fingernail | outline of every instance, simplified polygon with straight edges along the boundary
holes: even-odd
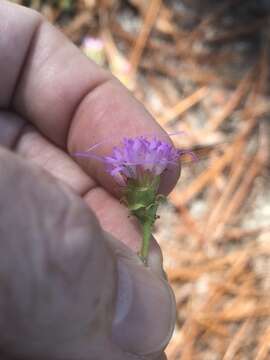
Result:
[[[151,269],[125,258],[119,258],[118,263],[118,289],[115,315],[112,332],[113,340],[124,350],[128,352],[140,355],[145,355],[155,353],[162,350],[167,344],[172,334],[174,328],[176,311],[174,295],[167,282],[162,278],[154,274]]]

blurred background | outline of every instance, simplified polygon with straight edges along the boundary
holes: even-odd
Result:
[[[168,360],[249,360],[270,360],[270,111],[269,91],[270,41],[270,0],[125,0],[35,0],[15,1],[38,10],[64,33],[90,58],[111,71],[145,106],[158,122],[171,134],[182,130],[184,135],[171,136],[177,147],[193,150],[197,157],[196,162],[187,154],[182,160],[182,176],[176,188],[160,211],[160,217],[156,226],[156,236],[163,250],[165,269],[175,292],[178,312],[176,329],[167,350]]]

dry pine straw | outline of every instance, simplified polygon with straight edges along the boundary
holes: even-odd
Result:
[[[265,72],[268,63],[263,52],[260,67],[260,76],[250,90],[246,89],[250,84],[250,72],[243,79],[217,117],[209,121],[210,126],[205,131],[213,131],[234,112],[245,92],[249,91],[248,96],[252,101],[247,100],[242,112],[245,123],[234,136],[234,140],[225,146],[222,154],[217,157],[211,167],[205,169],[181,191],[177,190],[172,194],[171,199],[182,219],[182,227],[186,227],[186,233],[191,234],[196,241],[200,250],[200,257],[195,256],[193,248],[187,259],[181,259],[179,252],[167,251],[173,260],[174,268],[167,268],[168,277],[174,286],[180,317],[177,331],[167,350],[168,358],[185,360],[192,359],[270,359],[270,353],[270,315],[269,288],[263,289],[263,277],[268,278],[269,264],[265,265],[265,271],[258,274],[256,266],[263,258],[269,259],[270,244],[258,244],[256,237],[251,235],[247,243],[244,238],[247,234],[242,230],[241,243],[230,251],[223,247],[224,251],[213,256],[207,256],[207,248],[221,242],[225,243],[230,240],[227,228],[235,223],[235,217],[244,205],[255,181],[264,171],[269,158],[269,144],[266,138],[267,134],[264,123],[260,123],[261,118],[254,109],[256,101],[264,86]],[[216,184],[218,178],[226,176],[223,187],[214,202],[208,201],[207,217],[194,220],[187,207],[200,194]],[[248,143],[259,123],[258,144],[255,154],[248,153]],[[184,299],[181,291],[187,284],[191,285]],[[270,239],[269,227],[265,227],[266,234],[265,239]],[[225,168],[230,170],[224,175]],[[199,290],[202,285],[204,289],[203,292]]]
[[[117,1],[78,0],[76,12],[68,20],[59,24],[63,32],[78,44],[85,34],[100,36],[107,34],[103,39],[114,53],[107,54],[108,67],[111,60],[120,55],[131,64],[130,77],[134,93],[145,105],[167,131],[186,130],[188,137],[174,139],[177,146],[199,146],[209,158],[203,162],[203,166],[193,164],[190,169],[184,167],[182,179],[170,196],[171,214],[176,220],[169,230],[169,241],[161,240],[168,277],[175,291],[178,312],[176,331],[166,351],[169,360],[213,360],[247,359],[264,360],[270,359],[270,229],[268,225],[246,228],[243,221],[248,211],[252,211],[251,195],[256,198],[261,188],[255,185],[266,176],[269,163],[269,129],[267,124],[269,112],[269,98],[267,93],[269,61],[268,39],[263,30],[264,21],[259,19],[249,26],[244,24],[224,30],[214,27],[216,23],[220,23],[230,4],[236,5],[242,1],[224,1],[196,23],[192,31],[181,27],[182,21],[188,17],[196,19],[196,15],[171,8],[160,0],[129,0],[137,10],[138,31],[130,30],[124,20],[125,2],[122,8],[117,7]],[[244,66],[240,77],[219,75],[220,66],[229,67],[234,60],[241,61],[241,56],[235,50],[210,51],[204,44],[219,44],[237,41],[243,34],[250,35],[258,32],[265,37],[256,61],[250,66]],[[56,22],[64,10],[53,8],[46,2],[34,2],[51,22]],[[203,203],[204,212],[194,215],[193,208],[199,201]],[[169,227],[161,218],[158,227],[163,228]]]

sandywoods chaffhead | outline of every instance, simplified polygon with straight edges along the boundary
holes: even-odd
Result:
[[[121,187],[122,191],[122,200],[128,208],[131,214],[135,216],[141,225],[142,231],[142,243],[139,255],[143,262],[147,264],[148,253],[153,226],[157,217],[156,215],[159,204],[165,197],[159,193],[160,176],[170,165],[175,166],[179,165],[180,157],[188,151],[176,149],[170,144],[156,138],[148,139],[144,136],[130,138],[124,138],[122,143],[119,147],[114,147],[111,155],[102,157],[92,154],[93,147],[86,152],[78,152],[74,156],[91,157],[103,162],[107,172],[110,174]]]

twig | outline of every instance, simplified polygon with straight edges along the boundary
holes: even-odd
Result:
[[[233,158],[235,155],[235,149],[239,146],[237,141],[227,147],[224,153],[213,165],[210,169],[207,169],[198,176],[187,188],[180,192],[172,192],[171,197],[172,201],[175,206],[185,205],[207,186],[209,182],[211,182],[215,177],[218,174],[222,171]]]
[[[134,76],[136,74],[138,66],[139,65],[144,48],[151,31],[154,24],[158,15],[162,1],[163,0],[151,0],[150,4],[145,17],[143,26],[142,27],[139,34],[135,44],[130,55],[130,62],[133,72]]]
[[[158,121],[161,125],[166,126],[168,122],[169,122],[177,117],[178,117],[200,101],[206,96],[208,92],[208,88],[205,86],[200,88],[182,100],[178,102],[175,106],[170,109],[167,109],[164,114],[164,115],[158,118]]]
[[[247,334],[250,329],[251,321],[252,320],[248,319],[244,321],[244,322],[233,338],[229,345],[223,358],[223,360],[231,360],[235,359],[235,357],[245,338]]]
[[[206,130],[202,132],[214,132],[223,122],[226,118],[228,118],[237,107],[240,103],[242,99],[247,92],[252,79],[253,70],[253,68],[251,72],[250,70],[243,78],[239,83],[239,84],[235,91],[230,98],[223,108],[217,115],[212,118],[209,119]]]
[[[248,162],[247,158],[240,155],[239,159],[235,159],[235,165],[229,177],[228,183],[212,211],[205,226],[206,232],[205,237],[209,239],[214,231],[214,230],[221,220],[219,219],[223,217],[225,208],[230,198],[234,192],[242,176],[246,166]],[[241,154],[241,146],[236,153]]]
[[[264,334],[261,339],[257,354],[255,360],[267,360],[270,350],[270,325],[266,330]]]

